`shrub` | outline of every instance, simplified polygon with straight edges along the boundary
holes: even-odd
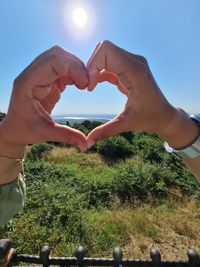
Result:
[[[90,131],[99,126],[102,125],[102,122],[94,121],[84,121],[82,124]]]
[[[124,159],[131,156],[132,154],[132,148],[129,142],[122,136],[117,135],[109,138],[103,141],[100,141],[97,145],[97,151],[107,160],[114,161],[122,159]]]
[[[124,132],[120,134],[122,136],[128,141],[131,143],[133,143],[135,135],[138,135],[133,132]]]
[[[198,197],[200,196],[200,184],[198,181],[185,166],[182,161],[179,157],[172,154],[166,153],[163,158],[163,165],[165,169],[166,165],[174,174],[174,176],[169,179],[171,184],[175,184],[174,185],[182,190],[184,194],[191,196],[192,195]]]
[[[113,179],[115,172],[114,168],[107,168],[103,166],[102,167],[98,166],[100,167],[96,167],[93,169],[85,169],[80,176],[80,181],[79,188],[80,192],[85,194],[87,197],[88,208],[95,208],[99,210],[99,209],[110,206],[112,189]]]
[[[86,135],[90,132],[89,131],[84,125],[80,124],[74,124],[73,127],[74,128],[81,131],[82,132]]]
[[[118,164],[117,170],[117,174],[113,180],[113,193],[123,202],[129,201],[130,202],[137,200],[143,201],[149,197],[167,197],[168,193],[168,185],[169,187],[168,181],[174,178],[173,172],[167,167],[163,168],[163,166],[154,164],[153,165],[146,163],[134,165],[128,162]]]
[[[0,121],[2,121],[6,114],[1,112],[0,113]]]
[[[77,189],[79,186],[79,180],[75,172],[68,167],[64,165],[60,164],[47,163],[42,161],[33,163],[28,161],[25,166],[26,178],[27,191],[27,195],[26,204],[24,210],[26,212],[36,212],[35,214],[37,217],[37,222],[42,226],[50,226],[55,223],[59,223],[64,226],[70,224],[75,223],[76,219],[78,222],[78,217],[87,202],[85,195],[80,193]]]
[[[152,200],[153,199],[160,198],[174,197],[174,190],[180,192],[179,196],[185,195],[186,196],[193,196],[198,197],[200,190],[200,186],[195,178],[185,167],[181,165],[181,161],[173,161],[170,154],[167,162],[160,164],[141,163],[133,164],[129,161],[121,163],[116,166],[117,170],[116,175],[113,179],[113,192],[122,202],[138,200],[143,201],[148,200],[150,196]],[[175,163],[180,164],[179,173],[173,169]],[[170,160],[172,165],[169,164]]]
[[[157,163],[161,163],[163,159],[163,155],[166,153],[163,145],[163,141],[155,135],[154,134],[146,133],[138,133],[136,134],[135,135],[132,144],[134,154],[138,156],[145,161],[147,161],[153,163],[153,162]]]
[[[39,160],[43,158],[47,158],[46,157],[49,151],[53,149],[53,145],[52,144],[44,143],[39,143],[41,144],[36,144],[32,146],[30,150],[27,154],[27,159],[32,160]]]

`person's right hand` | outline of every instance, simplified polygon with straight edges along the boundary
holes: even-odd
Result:
[[[99,140],[103,139],[116,134],[127,131],[144,131],[153,132],[157,134],[172,145],[179,147],[178,141],[183,142],[179,144],[184,147],[184,142],[186,143],[194,137],[193,134],[197,135],[196,129],[191,130],[191,139],[189,139],[190,135],[185,137],[183,129],[188,127],[189,132],[191,121],[186,113],[181,110],[174,108],[166,99],[159,88],[151,72],[146,59],[144,57],[130,53],[108,41],[104,41],[98,44],[87,64],[87,68],[89,76],[89,83],[88,90],[92,91],[99,82],[107,81],[117,86],[121,92],[127,96],[127,102],[122,113],[110,121],[94,129],[88,136],[88,147],[89,147]],[[180,133],[177,138],[176,132]]]
[[[74,84],[80,89],[86,88],[88,84],[88,77],[86,68],[81,60],[71,53],[57,46],[55,46],[37,57],[15,80],[9,107],[8,112],[5,118],[0,124],[0,136],[1,140],[5,145],[5,147],[15,148],[29,144],[37,143],[45,141],[55,141],[67,143],[75,145],[85,151],[87,144],[85,135],[81,132],[66,126],[63,126],[56,123],[51,119],[50,114],[53,108],[58,101],[62,92],[66,85]],[[3,153],[9,155],[9,150]]]

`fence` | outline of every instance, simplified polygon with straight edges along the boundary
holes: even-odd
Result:
[[[61,267],[68,266],[75,266],[79,267],[90,266],[106,266],[123,267],[127,266],[140,267],[184,267],[188,266],[193,267],[200,267],[200,258],[196,251],[189,249],[187,253],[188,257],[188,261],[165,261],[161,260],[161,256],[160,252],[156,249],[151,249],[150,254],[151,260],[127,259],[123,259],[123,255],[122,250],[118,247],[114,248],[113,253],[113,259],[101,258],[89,258],[85,257],[86,253],[85,248],[81,246],[76,249],[75,253],[75,257],[49,257],[50,253],[50,248],[47,246],[42,247],[40,251],[39,256],[35,256],[23,254],[18,254],[16,249],[12,248],[12,242],[7,239],[2,239],[0,242],[0,267],[18,266],[25,263],[29,264],[39,264],[44,266],[42,267],[47,267],[52,265],[56,265]]]

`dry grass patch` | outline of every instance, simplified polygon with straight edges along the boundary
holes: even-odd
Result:
[[[150,258],[149,252],[151,248],[156,247],[160,250],[163,259],[173,260],[178,259],[187,260],[187,250],[190,248],[194,248],[200,253],[200,239],[199,224],[200,226],[199,216],[200,208],[195,203],[195,201],[189,201],[191,202],[179,204],[175,203],[173,208],[171,203],[166,203],[164,208],[160,211],[159,207],[153,207],[149,206],[134,208],[118,208],[114,211],[110,211],[110,218],[120,225],[124,232],[124,235],[129,242],[125,246],[123,238],[121,245],[124,253],[124,257],[133,258]]]
[[[105,164],[100,155],[96,153],[85,153],[81,152],[74,148],[63,148],[55,147],[48,153],[47,160],[50,162],[68,164],[73,165],[79,167],[94,167],[105,166]]]

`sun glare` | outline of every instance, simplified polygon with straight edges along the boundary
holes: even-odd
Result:
[[[63,13],[66,27],[68,31],[66,31],[66,34],[71,34],[75,39],[80,40],[86,39],[91,37],[95,30],[96,26],[96,22],[97,16],[95,11],[92,5],[91,4],[92,1],[88,0],[67,0],[67,5],[66,3],[64,10],[63,8]]]
[[[85,25],[87,21],[87,16],[85,11],[83,10],[85,9],[83,9],[79,7],[80,8],[76,8],[73,13],[73,19],[75,23],[78,27],[83,28]]]

